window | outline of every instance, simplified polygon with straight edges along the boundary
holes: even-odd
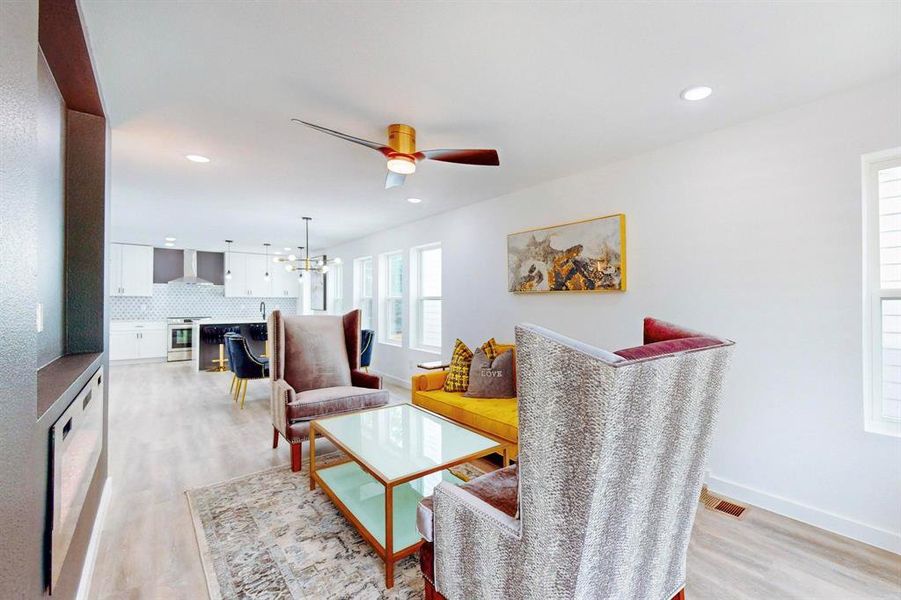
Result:
[[[326,288],[328,296],[328,310],[330,314],[339,315],[343,313],[343,264],[332,264],[327,274],[327,284]]]
[[[901,435],[901,149],[864,157],[865,285],[865,419],[865,430],[892,435]]]
[[[411,249],[411,257],[413,289],[412,311],[411,315],[413,338],[412,345],[421,350],[440,352],[442,343],[441,321],[442,317],[442,253],[440,245],[434,244]]]
[[[381,255],[380,260],[379,286],[381,302],[381,324],[380,341],[384,343],[401,346],[403,342],[403,317],[404,273],[403,254],[399,251]]]
[[[375,325],[373,321],[372,262],[372,257],[362,257],[354,260],[354,306],[361,310],[361,325],[363,329],[374,329]]]

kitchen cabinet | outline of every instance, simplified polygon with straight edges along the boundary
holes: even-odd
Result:
[[[272,287],[271,292],[273,297],[298,298],[300,288],[298,276],[298,272],[290,272],[286,271],[283,264],[275,264],[272,272]]]
[[[131,360],[165,358],[167,353],[167,331],[165,322],[137,322],[117,321],[110,324],[109,360]]]
[[[275,295],[281,296],[281,292],[273,295],[273,280],[277,275],[275,271],[284,267],[267,260],[265,255],[246,253],[231,252],[227,265],[233,276],[225,281],[225,296],[230,297],[256,297],[263,298]],[[268,271],[270,275],[270,280],[266,282],[265,275]]]
[[[152,296],[153,282],[153,246],[113,243],[111,247],[110,276],[110,296]]]

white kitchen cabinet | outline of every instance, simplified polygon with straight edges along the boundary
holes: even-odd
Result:
[[[273,281],[276,275],[275,271],[284,267],[271,262],[267,262],[265,255],[246,253],[238,253],[232,252],[228,260],[228,266],[233,276],[225,281],[225,296],[230,297],[257,297],[264,298],[273,296]],[[270,277],[270,281],[265,281],[265,275],[268,270]]]
[[[110,360],[129,360],[163,358],[167,356],[167,331],[165,322],[153,322],[141,321],[137,322],[118,321],[111,323],[110,330],[109,356]]]
[[[153,282],[153,246],[113,243],[111,247],[110,276],[110,296],[152,296]]]
[[[283,264],[274,264],[272,274],[272,286],[271,293],[272,297],[297,298],[299,295],[299,281],[297,272],[290,272],[286,271]]]
[[[111,361],[116,360],[124,360],[135,359],[139,357],[139,348],[138,344],[139,340],[137,332],[131,331],[111,331],[109,338],[109,358]]]
[[[227,274],[230,270],[230,277],[226,277],[224,287],[224,292],[226,297],[247,297],[246,274],[246,265],[245,254],[231,252],[226,258],[226,266]]]
[[[247,277],[246,284],[248,288],[248,296],[253,297],[267,297],[271,296],[273,267],[278,266],[273,263],[267,263],[266,256],[254,254],[248,254],[246,257],[246,271]],[[271,275],[268,282],[265,277],[267,272]]]

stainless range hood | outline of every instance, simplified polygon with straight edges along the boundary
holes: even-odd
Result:
[[[181,277],[168,281],[169,284],[188,285],[214,285],[213,283],[197,276],[197,250],[184,249],[183,252],[183,261],[184,269]]]

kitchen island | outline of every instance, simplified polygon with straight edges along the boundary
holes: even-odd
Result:
[[[252,339],[250,332],[250,325],[257,324],[265,324],[266,320],[258,316],[243,318],[211,318],[194,320],[192,334],[192,354],[193,368],[198,371],[208,370],[214,366],[213,360],[219,358],[219,351],[218,344],[205,344],[202,339],[202,328],[210,326],[235,326],[240,327],[240,332],[245,338],[252,351],[258,356],[262,355],[265,350],[265,342]]]

